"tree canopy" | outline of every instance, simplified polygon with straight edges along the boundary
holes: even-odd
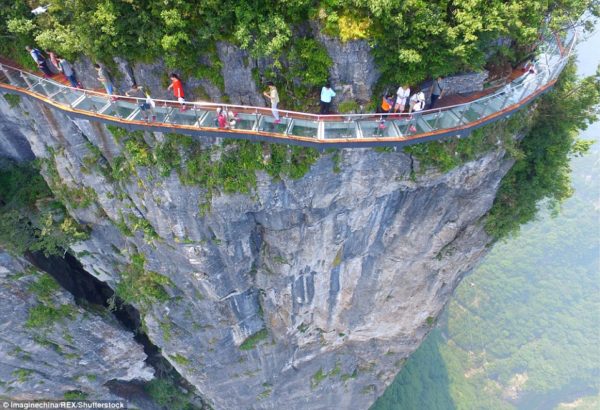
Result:
[[[536,42],[538,30],[549,15],[556,25],[578,17],[586,10],[598,11],[598,0],[417,0],[288,0],[268,1],[206,0],[201,3],[191,0],[70,0],[48,0],[49,11],[35,17],[31,12],[30,0],[0,0],[0,53],[20,57],[23,62],[31,64],[24,52],[24,44],[31,44],[54,50],[68,57],[84,54],[96,61],[110,62],[115,55],[134,61],[149,61],[162,55],[170,68],[182,69],[186,74],[216,79],[220,66],[214,49],[217,41],[229,41],[247,50],[252,58],[267,57],[274,59],[275,67],[286,65],[287,57],[301,54],[299,38],[314,39],[310,22],[316,22],[322,31],[343,40],[366,39],[371,44],[384,83],[414,84],[426,78],[464,70],[481,68],[487,59],[502,47],[497,39],[512,39],[516,49]],[[309,72],[315,72],[324,60],[304,58]]]

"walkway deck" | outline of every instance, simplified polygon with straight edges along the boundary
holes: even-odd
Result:
[[[186,111],[180,111],[181,105],[175,101],[155,100],[156,121],[145,121],[139,106],[144,101],[132,97],[118,96],[114,102],[106,94],[96,91],[72,88],[55,79],[45,79],[40,76],[12,66],[0,59],[0,91],[32,97],[61,111],[69,116],[116,125],[132,130],[137,129],[213,137],[236,138],[307,146],[321,148],[371,147],[382,146],[402,146],[454,136],[466,136],[477,128],[505,117],[522,108],[552,87],[567,61],[575,40],[574,32],[569,34],[562,45],[558,36],[549,36],[539,49],[535,65],[535,73],[525,73],[487,95],[480,93],[475,100],[411,114],[378,114],[322,115],[280,110],[281,122],[276,124],[269,108],[200,102],[186,103]],[[237,120],[234,128],[220,129],[216,123],[216,110],[220,106],[236,114]]]

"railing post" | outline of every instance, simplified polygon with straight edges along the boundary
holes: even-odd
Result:
[[[9,84],[13,85],[18,86],[18,82],[13,79],[13,74],[9,72],[10,70],[0,64],[0,69],[5,75],[9,82]]]
[[[317,139],[320,140],[324,140],[325,138],[325,134],[324,121],[320,119],[320,117],[317,118],[318,123],[317,132]]]
[[[28,76],[23,75],[23,73],[19,73],[21,74],[21,76],[27,85],[29,89],[32,89],[33,85],[29,80],[27,77]]]

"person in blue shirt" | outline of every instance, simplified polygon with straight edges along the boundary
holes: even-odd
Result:
[[[320,99],[320,114],[328,114],[330,109],[332,98],[336,96],[336,94],[333,90],[329,81],[327,81],[324,87],[322,87]]]
[[[30,46],[26,46],[26,50],[28,51],[40,70],[41,70],[46,78],[51,78],[53,74],[48,66],[45,58],[42,54],[39,49],[33,48]]]

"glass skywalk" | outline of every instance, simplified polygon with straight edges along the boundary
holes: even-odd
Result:
[[[389,145],[406,145],[456,135],[468,135],[474,128],[504,117],[524,106],[553,85],[567,61],[576,38],[575,33],[568,32],[563,40],[564,46],[556,35],[548,35],[540,46],[534,62],[534,72],[528,72],[501,87],[485,97],[463,104],[409,114],[348,114],[322,115],[280,110],[281,122],[276,124],[269,108],[202,102],[187,102],[183,111],[177,101],[155,99],[154,120],[151,113],[143,113],[139,107],[144,100],[120,95],[113,99],[105,94],[71,87],[4,64],[0,64],[0,87],[3,91],[20,93],[39,99],[70,115],[132,128],[221,137],[242,138],[319,147],[351,147]],[[218,128],[217,111],[220,107],[235,114],[235,125],[226,129]]]

